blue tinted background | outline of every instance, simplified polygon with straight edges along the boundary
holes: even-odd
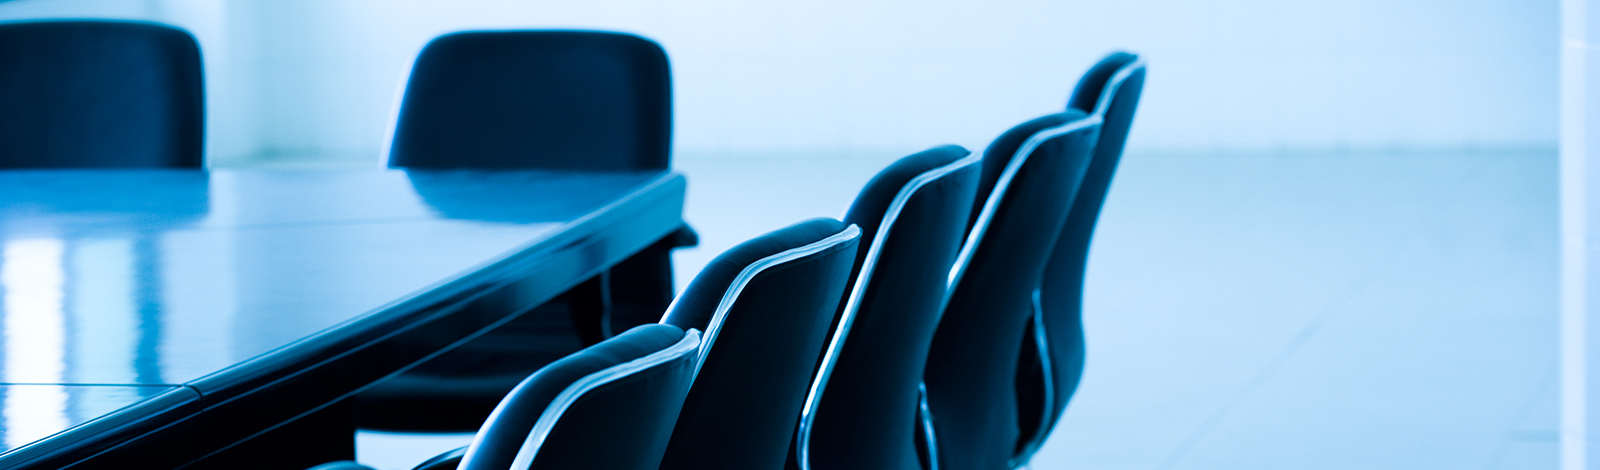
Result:
[[[912,1],[746,1],[14,0],[0,3],[0,19],[91,17],[146,19],[185,27],[199,37],[207,64],[209,162],[223,166],[378,166],[409,61],[428,39],[448,31],[485,28],[595,28],[634,32],[661,41],[673,61],[676,99],[675,166],[691,178],[686,217],[702,233],[702,245],[676,255],[680,285],[723,248],[801,218],[839,215],[867,178],[897,157],[944,142],[979,149],[1012,124],[1059,109],[1081,72],[1110,49],[1144,54],[1151,67],[1142,104],[1091,251],[1085,310],[1090,356],[1082,387],[1033,468],[1160,469],[1392,468],[1549,469],[1557,460],[1556,278],[1557,2],[1516,0]],[[419,439],[364,433],[360,459],[382,468],[407,468],[435,452],[465,444],[469,436]]]
[[[398,89],[414,55],[427,40],[446,31],[485,28],[596,28],[634,32],[661,41],[674,61],[678,155],[907,151],[947,142],[979,147],[1011,124],[1060,107],[1077,76],[1102,54],[1118,48],[1141,52],[1151,62],[1151,75],[1130,149],[1190,151],[1554,148],[1556,140],[1557,4],[1553,1],[1495,0],[1319,0],[1294,2],[1266,0],[999,1],[707,0],[660,2],[641,0],[552,1],[288,0],[17,0],[0,3],[0,19],[52,17],[144,18],[193,30],[205,51],[209,106],[209,156],[220,165],[253,158],[307,157],[378,161]]]

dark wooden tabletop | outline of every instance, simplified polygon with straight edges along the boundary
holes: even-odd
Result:
[[[25,170],[0,172],[0,438],[0,466],[60,466],[95,458],[106,461],[158,452],[177,453],[171,464],[183,465],[236,446],[316,411],[561,292],[682,227],[683,178],[673,173],[406,171]]]

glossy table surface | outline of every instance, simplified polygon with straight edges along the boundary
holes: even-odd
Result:
[[[4,414],[7,426],[0,430],[0,448],[8,451],[36,441],[41,437],[54,434],[154,398],[169,394],[176,395],[180,403],[199,403],[199,394],[180,386],[77,385],[34,384],[0,386],[0,395],[7,405]]]
[[[1,453],[159,396],[173,401],[172,391],[230,399],[248,391],[228,391],[283,362],[330,347],[316,339],[384,326],[405,313],[398,306],[444,291],[492,265],[614,231],[650,232],[644,238],[663,236],[680,224],[683,178],[671,173],[620,173],[424,171],[385,170],[353,171],[28,170],[0,172],[0,421]],[[666,200],[670,222],[631,226],[629,216],[602,227],[595,217],[642,199]]]

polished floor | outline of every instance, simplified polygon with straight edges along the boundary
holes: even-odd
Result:
[[[1090,357],[1083,384],[1054,434],[1030,465],[1035,469],[1552,469],[1556,467],[1556,166],[1554,153],[1412,153],[1210,155],[1130,153],[1114,183],[1092,250],[1085,308]],[[861,185],[896,154],[809,158],[680,156],[676,165],[691,178],[686,218],[702,233],[702,245],[677,256],[680,287],[715,254],[739,241],[809,216],[839,216]],[[357,437],[362,461],[386,470],[408,468],[433,453],[468,443],[470,435],[414,437],[364,433]]]

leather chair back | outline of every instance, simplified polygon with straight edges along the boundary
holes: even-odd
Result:
[[[700,332],[660,324],[640,326],[549,364],[523,381],[502,400],[467,448],[459,469],[471,470],[604,468],[622,470],[656,470],[691,381],[701,337]]]
[[[668,168],[671,131],[671,81],[666,53],[653,41],[629,34],[587,31],[481,31],[445,34],[426,45],[415,62],[405,89],[388,154],[390,167],[429,168],[537,168],[563,170],[644,171]]]
[[[783,467],[832,321],[841,300],[858,247],[861,230],[832,219],[813,219],[749,240],[719,255],[697,276],[664,316],[662,323],[706,330],[700,365],[662,464],[662,470],[711,469],[775,469]]]
[[[1132,54],[1118,52],[1110,55],[1091,68],[1079,82],[1069,102],[1069,108],[1091,113],[1102,118],[1102,129],[1090,163],[1072,207],[1057,239],[1040,286],[1038,316],[1025,334],[1018,379],[1018,401],[1023,437],[1019,445],[1018,461],[1026,461],[1046,439],[1063,413],[1081,379],[1085,362],[1085,341],[1081,317],[1084,280],[1092,235],[1122,153],[1142,89],[1145,73],[1144,62]]]
[[[962,242],[979,174],[979,157],[958,146],[943,146],[902,158],[869,181],[846,213],[844,221],[861,227],[867,248],[857,253],[850,292],[840,309],[839,320],[800,424],[796,455],[799,469],[922,469],[919,432],[922,374],[947,287],[948,273]]]
[[[84,20],[80,21],[47,21],[0,24],[0,133],[0,168],[124,168],[137,167],[196,168],[202,166],[204,135],[204,100],[200,50],[194,38],[183,30],[153,23]]]
[[[1100,130],[1100,118],[1073,110],[1024,122],[1001,135],[986,151],[970,230],[950,274],[950,290],[944,313],[936,331],[924,375],[937,445],[937,466],[942,469],[966,470],[1010,468],[1020,436],[1015,382],[1022,337],[1037,308],[1037,290],[1053,246],[1086,173]]]

